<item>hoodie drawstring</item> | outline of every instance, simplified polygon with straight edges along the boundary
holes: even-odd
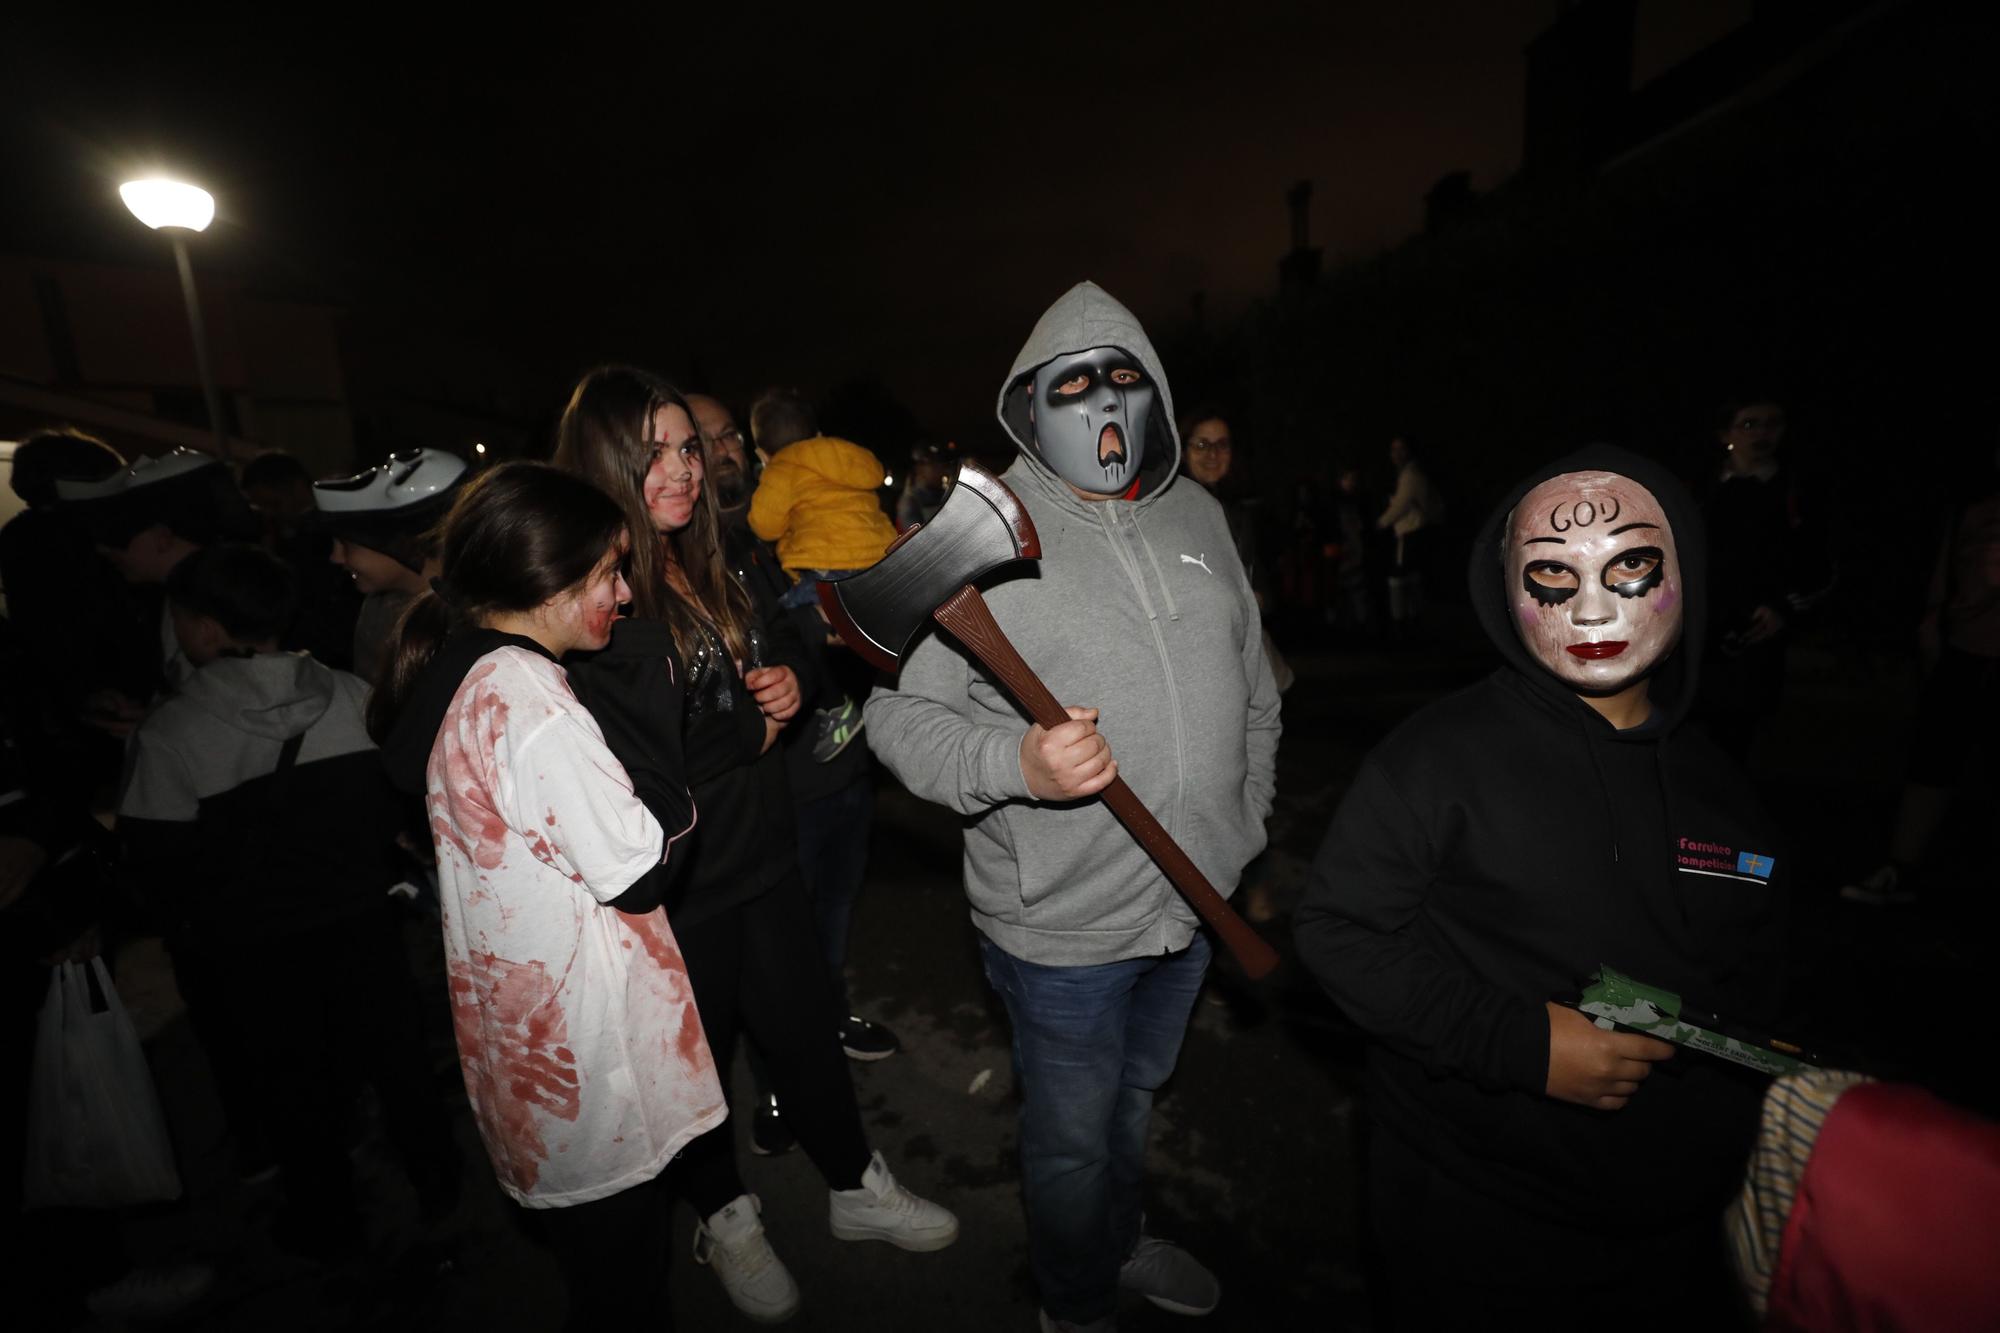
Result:
[[[1577,721],[1577,728],[1585,746],[1604,808],[1608,827],[1611,831],[1612,850],[1614,865],[1621,860],[1616,811],[1609,791],[1609,787],[1597,751],[1597,744],[1590,734],[1588,720],[1580,717]]]
[[[1143,573],[1115,531],[1115,517],[1110,508],[1110,502],[1100,502],[1091,506],[1107,534],[1107,541],[1120,565],[1138,591],[1142,608],[1150,621],[1157,621],[1158,615],[1145,585]]]
[[[1654,773],[1664,817],[1671,837],[1675,828],[1674,813],[1666,772],[1665,751],[1670,736],[1663,735],[1654,750]],[[1677,891],[1671,895],[1678,913],[1679,923],[1685,930],[1691,925],[1685,896]],[[1671,884],[1677,877],[1669,873],[1667,877]]]

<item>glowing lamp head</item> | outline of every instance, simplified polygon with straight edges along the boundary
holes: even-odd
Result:
[[[208,192],[192,185],[160,178],[150,178],[125,183],[119,187],[121,198],[132,213],[150,229],[179,228],[198,232],[206,229],[214,217],[214,199]]]

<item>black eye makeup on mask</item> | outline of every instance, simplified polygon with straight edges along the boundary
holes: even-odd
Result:
[[[1603,584],[1624,598],[1643,598],[1664,579],[1664,555],[1659,547],[1638,547],[1624,553],[1605,566],[1602,576]]]
[[[1531,561],[1524,567],[1522,579],[1524,589],[1538,602],[1544,605],[1557,605],[1568,600],[1576,594],[1581,583],[1575,571],[1568,566],[1555,561]]]

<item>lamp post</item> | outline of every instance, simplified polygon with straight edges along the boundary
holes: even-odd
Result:
[[[149,178],[124,183],[118,192],[129,210],[144,224],[167,235],[174,253],[188,317],[198,369],[217,456],[226,461],[230,453],[195,284],[185,236],[205,230],[215,216],[213,196],[198,187],[162,178]]]

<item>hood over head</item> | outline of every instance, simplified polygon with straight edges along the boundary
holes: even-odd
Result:
[[[1558,707],[1588,710],[1578,695],[1595,675],[1615,675],[1616,660],[1566,659],[1553,639],[1539,650],[1523,639],[1533,628],[1516,629],[1521,607],[1543,619],[1562,614],[1564,601],[1574,610],[1587,597],[1598,597],[1607,615],[1632,628],[1607,631],[1631,640],[1624,652],[1644,654],[1658,649],[1647,638],[1653,615],[1672,609],[1660,599],[1679,597],[1680,636],[1650,667],[1652,719],[1634,734],[1654,737],[1678,725],[1694,702],[1703,634],[1707,580],[1705,536],[1693,497],[1668,470],[1626,449],[1594,444],[1558,458],[1523,478],[1487,518],[1472,546],[1468,575],[1472,600],[1483,628],[1510,667],[1541,697]],[[1582,488],[1555,486],[1542,491],[1552,508],[1546,523],[1531,524],[1555,562],[1588,531],[1620,532],[1615,554],[1632,558],[1629,582],[1608,566],[1553,573],[1546,586],[1519,566],[1511,520],[1522,501],[1551,481],[1573,473],[1586,478]],[[1659,513],[1652,513],[1641,494],[1614,479],[1635,483],[1657,501]],[[1636,524],[1664,516],[1667,532]],[[1604,506],[1620,504],[1620,496],[1632,512],[1607,514]],[[1541,652],[1552,654],[1566,678],[1560,678]]]
[[[1069,477],[1037,447],[1036,427],[1030,413],[1037,387],[1036,372],[1053,361],[1107,348],[1121,349],[1135,359],[1155,390],[1151,404],[1136,402],[1124,410],[1143,412],[1147,419],[1142,440],[1123,442],[1127,451],[1140,446],[1135,479],[1140,497],[1164,488],[1177,472],[1180,451],[1171,392],[1157,353],[1135,315],[1096,284],[1086,281],[1073,286],[1041,316],[1015,360],[999,391],[996,415],[1025,458],[1041,472],[1083,486],[1094,477],[1073,470]],[[1111,447],[1097,443],[1101,434],[1123,425],[1114,412],[1107,421],[1088,414],[1087,429],[1093,438],[1079,446],[1094,453]],[[1118,485],[1121,494],[1130,481]],[[1071,423],[1079,431],[1087,426]]]

